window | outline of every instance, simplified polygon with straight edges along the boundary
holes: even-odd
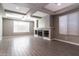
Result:
[[[30,23],[28,22],[18,21],[14,21],[14,28],[13,32],[29,32],[29,27]]]

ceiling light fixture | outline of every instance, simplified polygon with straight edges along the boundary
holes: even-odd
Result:
[[[16,7],[17,10],[21,8],[20,7]]]

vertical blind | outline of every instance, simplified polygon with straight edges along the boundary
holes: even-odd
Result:
[[[79,17],[79,12],[76,12],[62,16],[59,17],[59,33],[62,34],[77,35],[79,35],[79,19],[78,15]]]
[[[62,34],[67,34],[67,15],[63,15],[65,16],[61,16],[59,19],[59,33]]]

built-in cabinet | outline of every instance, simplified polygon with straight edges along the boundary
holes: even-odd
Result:
[[[34,34],[35,37],[38,37],[49,40],[51,39],[50,34],[51,34],[50,31],[51,33],[50,29],[35,29]]]

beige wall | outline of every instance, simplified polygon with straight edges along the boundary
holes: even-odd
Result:
[[[33,34],[34,30],[33,31],[34,23],[35,22],[30,22],[30,32],[20,33],[13,33],[13,21],[15,20],[9,19],[5,19],[4,17],[3,22],[3,36],[7,36],[18,35],[22,35]]]
[[[77,43],[79,44],[79,35],[73,35],[68,33],[70,32],[68,32],[71,28],[71,27],[68,22],[67,27],[67,34],[60,34],[59,31],[59,17],[65,15],[71,14],[75,12],[79,12],[79,10],[73,10],[75,11],[71,11],[63,14],[53,16],[54,18],[54,23],[53,21],[54,25],[54,29],[55,27],[54,31],[53,35],[54,33],[54,38],[58,38],[56,39],[61,40],[72,42]],[[78,31],[77,31],[79,34],[79,24],[78,26]],[[75,28],[74,25],[73,27]],[[79,17],[79,15],[77,16]],[[79,18],[77,19],[79,20]],[[77,22],[79,23],[79,21]],[[63,20],[64,20],[64,19],[63,18]],[[68,21],[69,23],[69,20]],[[69,28],[69,26],[70,26],[70,27]],[[72,30],[73,32],[73,29]]]

